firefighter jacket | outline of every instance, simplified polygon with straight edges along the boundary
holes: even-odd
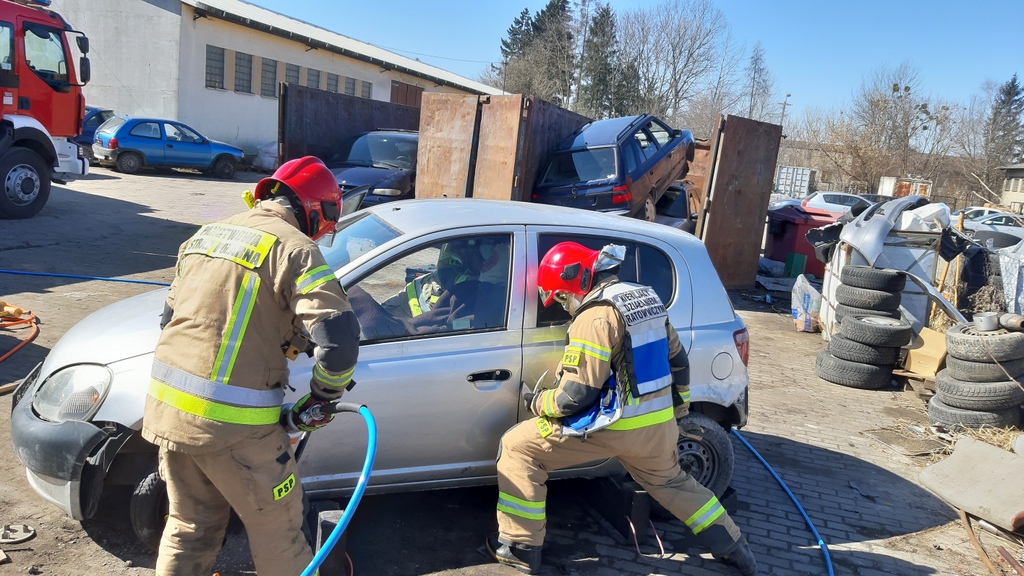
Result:
[[[261,202],[253,209],[217,223],[206,225],[180,247],[176,272],[166,303],[170,313],[157,344],[143,424],[143,437],[170,450],[198,453],[220,449],[256,432],[255,426],[278,426],[288,371],[283,347],[298,334],[307,333],[315,345],[316,363],[312,369],[311,392],[324,399],[337,399],[351,381],[358,353],[359,327],[346,296],[316,244],[300,231],[293,213],[274,202]]]
[[[570,326],[556,386],[540,393],[533,399],[532,409],[538,416],[561,419],[561,434],[571,436],[583,436],[601,429],[628,430],[659,424],[674,419],[673,383],[681,384],[682,366],[689,366],[676,332],[669,322],[665,308],[652,288],[630,283],[621,283],[613,278],[598,285],[584,298]],[[688,388],[684,384],[678,391],[688,399]]]

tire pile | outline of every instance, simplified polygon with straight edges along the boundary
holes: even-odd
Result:
[[[1004,330],[979,331],[971,324],[960,324],[949,329],[946,334],[947,353],[946,368],[937,373],[935,382],[936,394],[928,402],[928,413],[931,423],[948,429],[960,426],[968,428],[1018,426],[1021,420],[1021,406],[1024,402],[1024,390],[1017,384],[1024,381],[1024,333]]]
[[[899,310],[901,296],[906,280],[904,275],[894,270],[849,265],[842,268],[839,285],[836,290],[836,318],[839,323],[839,331],[831,337],[828,348],[817,355],[815,366],[816,375],[829,382],[859,389],[879,389],[891,385],[893,368],[899,357],[900,349],[912,339],[912,326],[902,319]]]

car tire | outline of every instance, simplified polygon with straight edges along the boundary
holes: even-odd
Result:
[[[976,362],[1001,362],[1024,358],[1024,333],[1018,332],[1011,332],[1004,329],[993,331],[982,332],[975,329],[973,324],[960,324],[950,328],[946,333],[947,354],[959,359]]]
[[[864,344],[847,339],[840,334],[834,334],[829,342],[828,351],[836,358],[847,361],[868,364],[890,366],[894,365],[899,356],[900,348],[890,347],[879,347]]]
[[[860,389],[880,389],[890,386],[892,381],[892,366],[883,366],[849,361],[840,359],[832,356],[827,349],[822,351],[816,356],[815,367],[815,373],[822,379],[835,384]]]
[[[118,171],[127,174],[133,174],[138,172],[143,165],[143,159],[138,153],[132,152],[122,152],[116,157],[115,165]]]
[[[901,294],[897,292],[889,292],[840,284],[836,289],[835,295],[837,303],[857,308],[884,311],[897,311],[901,302]]]
[[[646,199],[639,215],[642,220],[649,222],[654,222],[657,214],[655,203],[649,195]]]
[[[1000,428],[1019,425],[1020,419],[1020,407],[990,411],[972,410],[953,407],[945,403],[938,396],[934,396],[929,400],[927,411],[931,424],[941,426],[947,429],[954,429],[959,427],[972,428],[980,428],[984,426],[990,426]]]
[[[678,420],[680,434],[677,443],[677,451],[681,468],[718,497],[722,496],[731,481],[734,470],[734,451],[728,432],[717,422],[705,414],[691,411],[688,415]]]
[[[50,171],[42,157],[31,149],[16,146],[10,148],[0,159],[0,180],[3,184],[3,188],[0,192],[0,217],[11,219],[19,219],[30,218],[39,212],[47,202],[51,186]]]
[[[913,335],[912,326],[905,320],[880,316],[860,314],[852,314],[844,317],[840,325],[840,335],[859,343],[882,347],[901,347],[909,343]]]
[[[947,355],[946,367],[951,377],[966,382],[994,382],[1012,379],[1020,379],[1024,372],[1024,359],[1009,360],[1001,362],[978,362],[959,359],[953,356]]]
[[[169,505],[166,482],[161,478],[158,471],[154,470],[141,481],[134,489],[130,502],[129,513],[133,531],[138,539],[153,552],[157,552],[169,512]]]
[[[221,179],[232,179],[236,173],[236,168],[234,160],[225,157],[221,157],[214,162],[212,166],[211,172],[214,177]]]
[[[842,268],[840,274],[840,284],[854,287],[895,293],[903,290],[906,283],[906,275],[896,270],[875,268],[868,266],[847,265]]]
[[[942,402],[950,407],[970,410],[993,411],[1018,407],[1024,402],[1024,390],[1015,380],[1009,380],[982,382],[971,382],[958,379],[951,375],[949,369],[938,371],[935,378],[936,393]]]
[[[855,307],[842,304],[837,304],[835,310],[835,320],[841,324],[844,318],[849,315],[866,315],[883,317],[895,319],[899,319],[902,314],[898,311],[886,311]]]

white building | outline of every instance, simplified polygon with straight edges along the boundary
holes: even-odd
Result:
[[[56,0],[52,5],[91,40],[92,81],[84,89],[87,104],[106,107],[118,114],[176,119],[189,124],[208,137],[238,146],[253,155],[258,145],[277,140],[279,83],[287,82],[373,99],[418,106],[423,91],[471,94],[502,94],[501,90],[239,0]]]

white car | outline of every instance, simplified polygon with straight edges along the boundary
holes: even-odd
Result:
[[[856,207],[861,207],[866,208],[872,205],[871,202],[857,195],[839,192],[824,192],[818,191],[813,193],[805,198],[801,203],[802,208],[806,211],[817,211],[826,212],[838,216],[842,215]]]
[[[997,214],[1005,214],[1004,211],[996,208],[973,206],[968,206],[951,213],[951,222],[956,222],[962,212],[966,221],[977,220],[986,216]]]
[[[992,237],[996,240],[993,247],[998,248],[1013,245],[1024,239],[1024,217],[1000,212],[971,220],[965,219],[963,224],[965,229],[974,235],[978,239],[982,241]],[[1012,238],[1000,237],[1001,233],[1018,239],[1015,242]]]

